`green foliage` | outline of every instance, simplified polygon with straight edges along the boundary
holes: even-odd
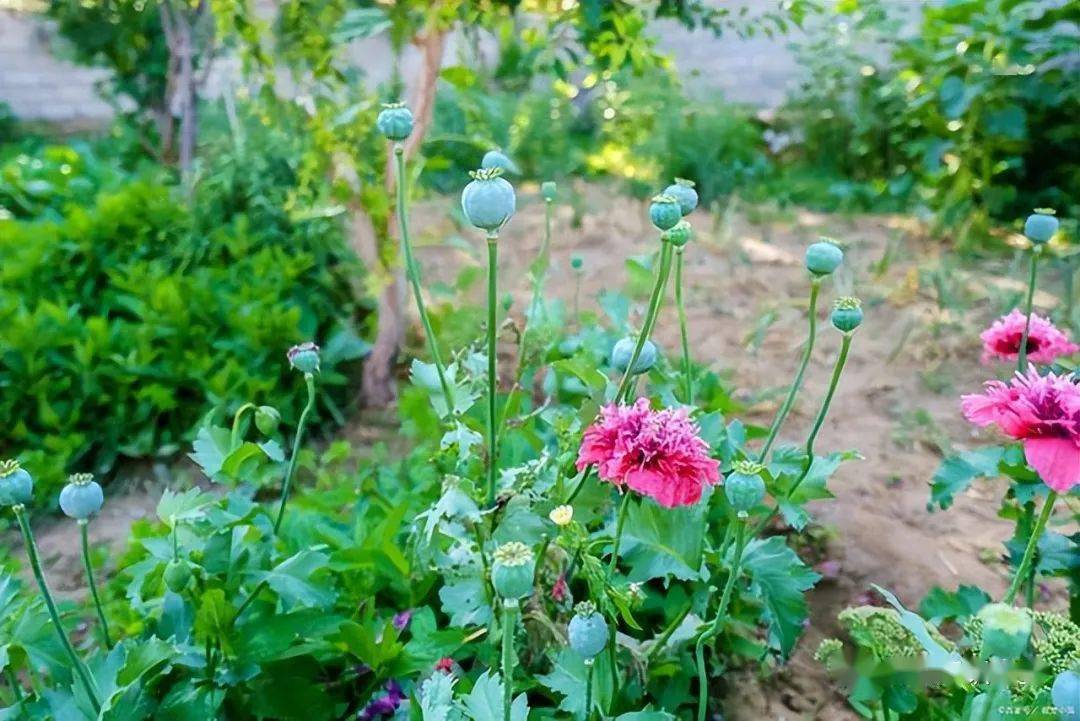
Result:
[[[888,5],[872,0],[841,4],[846,16],[804,47],[801,57],[808,70],[807,79],[780,114],[798,144],[792,151],[814,165],[869,185],[877,196],[924,206],[936,214],[939,228],[958,229],[961,240],[970,229],[983,230],[989,218],[1008,219],[1022,217],[1034,207],[1055,207],[1066,216],[1074,215],[1079,179],[1075,119],[1080,103],[1075,81],[1075,7],[1022,0],[962,1],[921,8],[921,18],[891,14]]]
[[[0,220],[0,323],[5,329],[0,345],[0,416],[4,429],[0,443],[5,453],[22,455],[36,470],[47,496],[68,470],[110,471],[119,457],[169,456],[183,447],[200,417],[227,399],[250,399],[291,412],[302,386],[276,349],[315,337],[330,350],[329,364],[321,382],[331,387],[323,412],[339,418],[346,378],[336,366],[363,353],[349,278],[359,272],[334,221],[294,221],[280,209],[292,178],[288,167],[272,151],[238,164],[229,156],[208,175],[201,193],[190,207],[168,186],[139,178],[93,197],[94,171],[81,179],[74,172],[94,163],[76,150],[49,147],[41,166],[69,159],[71,172],[60,172],[40,200],[43,220]],[[52,212],[64,208],[63,219],[48,219]],[[93,198],[84,206],[73,204],[86,194]]]

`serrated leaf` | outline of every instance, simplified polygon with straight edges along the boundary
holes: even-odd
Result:
[[[504,688],[502,680],[499,674],[485,671],[476,681],[471,691],[462,700],[462,708],[465,714],[474,721],[503,721],[503,700]],[[528,709],[526,695],[522,693],[512,700],[510,714],[510,721],[527,721]]]
[[[164,491],[156,509],[156,514],[161,521],[171,528],[175,521],[184,521],[193,519],[202,515],[202,509],[213,501],[213,497],[197,488],[192,488],[177,494],[168,488]]]
[[[444,673],[434,673],[421,684],[418,698],[422,721],[454,721],[460,717],[460,713],[453,703],[453,689],[457,679],[452,674]]]
[[[213,480],[222,469],[223,464],[230,451],[231,433],[228,429],[216,426],[204,425],[199,430],[193,443],[193,452],[189,456],[203,471],[207,478]]]
[[[701,556],[708,496],[708,491],[702,500],[692,506],[669,509],[662,508],[651,500],[642,498],[640,503],[631,503],[628,509],[621,548],[623,557],[630,568],[629,581],[640,582],[652,579],[673,577],[680,580],[694,580],[701,577]]]
[[[995,446],[965,452],[945,458],[939,466],[932,479],[931,498],[928,504],[928,510],[933,510],[935,505],[944,510],[952,505],[956,496],[964,492],[975,479],[982,478],[995,477],[999,475],[999,465],[1005,453],[1005,448]]]
[[[782,538],[774,536],[763,540],[757,538],[748,544],[743,557],[742,566],[750,579],[750,589],[752,594],[761,601],[764,607],[764,616],[769,628],[770,641],[785,657],[789,654],[802,632],[804,621],[809,616],[805,595],[821,577],[805,565],[793,550],[787,546]]]
[[[583,719],[586,715],[586,694],[587,668],[582,657],[571,649],[563,647],[552,660],[552,669],[548,674],[537,676],[537,680],[548,689],[561,697],[558,709],[568,713],[578,719]],[[611,696],[610,672],[607,663],[607,653],[597,658],[593,671],[594,691],[594,706],[605,708]]]
[[[278,596],[286,611],[299,607],[327,609],[332,606],[338,596],[325,579],[311,579],[320,571],[325,571],[330,559],[325,553],[309,550],[303,550],[282,562],[270,571],[251,573],[255,579],[265,582]]]
[[[450,626],[463,627],[475,625],[485,625],[492,619],[492,610],[486,599],[483,581],[477,577],[463,579],[444,585],[439,591],[439,596],[443,610],[450,618]]]

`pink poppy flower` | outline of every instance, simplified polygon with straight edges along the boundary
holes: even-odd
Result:
[[[983,345],[982,363],[988,363],[995,359],[1016,362],[1025,325],[1025,315],[1015,308],[1013,311],[997,320],[980,335]],[[1067,336],[1046,318],[1033,313],[1031,317],[1027,346],[1028,358],[1032,363],[1047,364],[1054,362],[1058,357],[1073,354],[1080,350],[1080,346],[1071,342]]]
[[[700,500],[704,484],[714,484],[720,481],[719,462],[709,457],[707,444],[698,435],[698,426],[690,420],[685,409],[652,410],[647,399],[640,399],[632,405],[608,405],[602,409],[598,418],[584,433],[577,463],[579,471],[595,463],[600,478],[621,488],[625,486],[668,508],[693,504]]]
[[[983,393],[962,396],[962,411],[969,422],[982,427],[993,425],[1012,438],[1022,441],[1027,462],[1050,488],[1060,493],[1066,493],[1080,483],[1080,388],[1074,383],[1072,375],[1060,376],[1050,373],[1043,377],[1032,368],[1026,375],[1017,373],[1008,384],[998,381],[987,381]]]

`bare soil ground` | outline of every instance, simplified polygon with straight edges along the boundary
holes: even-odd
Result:
[[[905,218],[880,216],[849,218],[798,211],[737,209],[715,214],[699,211],[691,218],[698,234],[687,250],[687,301],[694,355],[719,371],[730,371],[732,385],[749,408],[743,419],[767,425],[793,373],[805,334],[808,281],[801,259],[805,246],[822,234],[840,239],[848,251],[844,268],[824,288],[818,343],[805,386],[781,438],[800,443],[821,401],[838,345],[838,334],[828,326],[825,309],[835,296],[853,294],[863,298],[867,321],[857,333],[848,367],[818,443],[818,451],[858,449],[866,459],[844,465],[831,484],[836,500],[818,503],[813,510],[830,535],[828,557],[839,564],[811,595],[813,622],[788,667],[765,678],[749,672],[733,672],[723,679],[729,698],[727,721],[846,721],[854,718],[811,657],[819,640],[836,632],[835,616],[844,606],[860,603],[872,582],[887,587],[912,606],[935,584],[951,589],[966,582],[1000,595],[1006,584],[998,556],[1011,527],[995,517],[1000,488],[987,483],[972,489],[947,512],[928,513],[929,481],[940,459],[940,446],[974,440],[958,409],[959,393],[975,391],[991,371],[979,366],[977,329],[989,318],[977,307],[963,319],[938,310],[933,290],[921,287],[918,266],[941,250]],[[598,290],[623,286],[626,257],[655,250],[655,232],[647,225],[645,205],[590,186],[580,227],[572,227],[570,207],[557,207],[550,293],[570,300],[574,288],[568,260],[573,252],[585,257],[583,304],[592,304]],[[450,279],[461,265],[478,262],[480,241],[454,245],[441,241],[458,233],[446,214],[454,199],[443,199],[422,205],[414,216],[420,256],[429,278]],[[521,192],[519,212],[500,239],[501,284],[516,293],[515,309],[523,308],[528,297],[524,271],[538,249],[544,216],[533,188]],[[161,489],[158,482],[143,482],[121,498],[113,498],[93,527],[96,540],[114,548],[121,542],[133,520],[151,514]],[[45,524],[38,538],[65,591],[77,591],[81,581],[76,528],[70,523]],[[394,435],[385,418],[360,417],[344,434],[360,444]],[[662,347],[677,353],[679,329],[670,302],[656,330]],[[1007,285],[1013,281],[973,274],[975,286]],[[964,333],[934,331],[951,324],[966,328]]]

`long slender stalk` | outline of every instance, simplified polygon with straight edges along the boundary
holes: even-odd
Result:
[[[692,608],[692,602],[686,604],[683,608],[672,620],[667,626],[661,635],[652,645],[646,655],[644,661],[645,667],[649,666],[654,659],[666,645],[669,639],[686,618]]]
[[[586,691],[585,701],[586,721],[590,721],[592,717],[592,702],[594,679],[594,659],[590,658],[584,661],[587,668]]]
[[[496,493],[496,476],[498,456],[497,433],[497,416],[496,405],[498,378],[497,373],[497,351],[496,347],[497,331],[497,231],[491,231],[488,236],[487,333],[488,417],[487,421],[488,443],[487,482],[487,506],[494,506]]]
[[[1054,505],[1057,499],[1057,492],[1050,491],[1029,538],[1024,554],[1015,574],[1008,591],[1004,599],[1004,603],[1012,604],[1020,588],[1027,576],[1028,570],[1031,566],[1037,546],[1052,513]]]
[[[87,578],[87,582],[96,610],[99,621],[104,642],[107,648],[112,649],[112,643],[107,622],[97,588],[89,551],[88,532],[88,523],[87,519],[80,519],[78,523],[80,532],[82,557]]]
[[[814,455],[814,446],[818,435],[823,425],[836,391],[848,357],[853,333],[843,333],[840,350],[834,366],[829,386],[806,442],[805,448],[806,458],[800,475],[784,495],[784,501],[790,500],[796,491],[807,478],[812,467]],[[754,535],[760,533],[779,511],[780,504],[777,504],[767,516],[755,526]]]
[[[648,341],[662,302],[671,263],[671,247],[669,242],[662,242],[659,266],[643,326],[634,349],[615,395],[614,402],[618,404],[630,388],[630,381],[634,377],[632,371],[636,364],[646,341]]]
[[[86,667],[78,656],[62,625],[58,609],[49,588],[43,571],[32,531],[22,505],[14,505],[13,509],[24,540],[29,561],[55,630],[57,635],[71,662],[73,671],[84,689],[95,712],[100,714],[101,708],[97,690]]]
[[[682,368],[684,379],[684,402],[688,405],[693,405],[693,384],[691,372],[691,361],[689,351],[687,316],[685,308],[683,293],[684,246],[680,246],[675,250],[676,260],[674,288],[680,328],[682,359]]]
[[[424,303],[420,281],[419,268],[413,253],[408,227],[407,200],[404,149],[400,142],[394,145],[395,160],[397,172],[397,214],[407,275],[412,289],[417,308],[429,347],[449,413],[453,415],[455,407],[450,385],[447,380],[445,367],[438,346],[437,340]]]
[[[231,625],[234,625],[240,617],[254,601],[260,592],[269,584],[264,580],[258,583],[247,596],[235,613],[232,618]]]
[[[519,602],[515,599],[504,599],[503,606],[502,653],[501,658],[504,687],[503,710],[503,721],[510,721],[513,690],[514,635],[515,617]]]
[[[746,545],[746,533],[745,522],[739,518],[735,532],[735,549],[730,573],[724,587],[716,615],[713,620],[700,635],[695,645],[695,656],[699,683],[698,698],[697,721],[705,721],[706,717],[708,692],[708,681],[705,664],[704,651],[706,646],[718,632],[732,595],[735,583],[739,575],[743,555]]]
[[[571,504],[583,488],[585,484],[595,470],[595,466],[590,465],[586,467],[579,480],[567,497],[563,504],[567,505]]]
[[[631,493],[628,491],[624,493],[619,509],[616,526],[616,530],[613,542],[612,553],[608,569],[608,575],[613,574],[617,566],[619,549],[629,505]]]
[[[308,399],[299,419],[291,455],[283,482],[280,504],[274,526],[274,535],[278,533],[282,523],[298,461],[302,441],[308,418],[315,405],[316,395],[314,375],[310,373],[305,373],[305,380],[307,389]]]
[[[766,439],[758,458],[759,462],[764,463],[781,427],[789,414],[799,391],[816,341],[817,316],[816,311],[821,282],[820,278],[815,276],[811,281],[811,286],[808,311],[808,336],[796,375],[785,399],[777,413],[771,425]]]
[[[1030,251],[1029,278],[1025,304],[1025,324],[1018,353],[1018,359],[1017,370],[1022,373],[1026,371],[1027,367],[1028,345],[1031,317],[1033,309],[1033,300],[1037,277],[1037,264],[1041,246],[1036,246]]]

